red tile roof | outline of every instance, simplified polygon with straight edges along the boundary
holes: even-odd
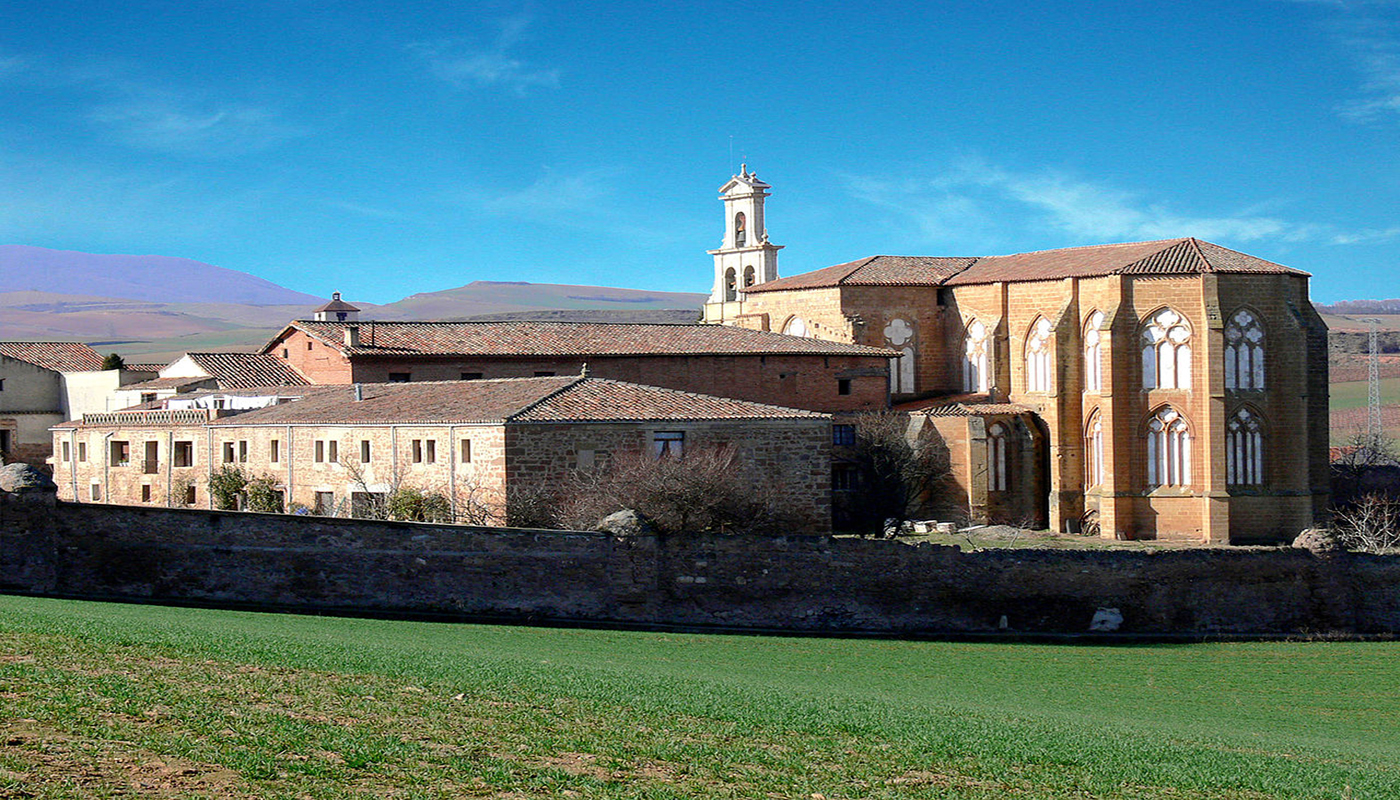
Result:
[[[71,342],[47,342],[0,341],[0,354],[50,370],[60,372],[99,371],[104,358],[86,344]]]
[[[463,381],[360,385],[361,401],[354,400],[354,385],[252,388],[232,391],[200,391],[186,396],[277,394],[291,401],[219,418],[208,424],[225,426],[303,424],[435,424],[660,421],[811,419],[830,419],[827,414],[597,378],[571,376]],[[140,410],[128,409],[132,426],[141,425]],[[165,407],[162,400],[136,408],[153,410]],[[80,427],[82,423],[70,422],[58,427]]]
[[[304,385],[308,382],[284,362],[272,355],[263,353],[251,353],[194,352],[186,354],[200,369],[217,380],[220,389],[230,389],[284,385]]]
[[[157,373],[167,365],[163,364],[128,363],[124,367],[127,371],[138,372],[150,372]]]
[[[907,402],[896,406],[895,411],[936,417],[965,416],[1011,415],[1034,412],[1032,407],[1015,403],[991,403],[985,394],[950,395]]]
[[[1254,273],[1307,275],[1307,273],[1193,238],[1066,248],[1009,255],[972,258],[948,258],[877,256],[761,284],[745,291],[756,292],[830,287],[844,285],[960,285],[1102,276],[1115,274],[1156,275],[1217,273]]]
[[[543,356],[598,357],[665,355],[850,355],[890,357],[896,354],[886,349],[812,339],[729,326],[707,325],[524,321],[413,322],[368,322],[360,323],[295,321],[263,349],[269,353],[290,329],[298,329],[352,357],[379,356]],[[350,326],[359,327],[359,347],[346,347],[344,332]]]
[[[215,379],[208,376],[195,376],[191,377],[156,378],[149,380],[120,386],[120,391],[148,391],[168,389],[180,389],[206,383],[215,384]]]

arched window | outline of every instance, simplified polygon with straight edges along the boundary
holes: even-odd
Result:
[[[1102,485],[1103,479],[1103,427],[1100,415],[1095,410],[1086,429],[1085,440],[1085,480],[1086,488]]]
[[[1225,388],[1231,390],[1262,390],[1264,386],[1264,331],[1260,322],[1252,312],[1242,309],[1234,314],[1225,328]]]
[[[913,340],[915,330],[905,319],[895,317],[882,329],[886,342],[901,354],[891,366],[890,391],[896,395],[915,392],[915,352]]]
[[[735,301],[737,297],[735,270],[731,267],[725,271],[724,281],[725,285],[724,292],[724,301],[729,302]]]
[[[734,229],[734,246],[737,248],[746,246],[746,218],[744,212],[739,212],[735,214]]]
[[[1188,486],[1191,482],[1191,439],[1189,427],[1179,413],[1167,405],[1153,415],[1147,425],[1148,475],[1148,484],[1153,487],[1170,486]]]
[[[1192,356],[1190,343],[1191,331],[1183,317],[1169,308],[1157,312],[1148,321],[1143,331],[1143,344],[1142,357],[1144,389],[1190,389]]]
[[[988,467],[988,491],[1006,491],[1008,486],[1007,471],[1007,428],[1000,423],[993,423],[988,429],[987,445]]]
[[[785,323],[782,333],[789,335],[803,337],[808,336],[808,329],[804,321],[800,317],[794,316]]]
[[[1096,392],[1102,391],[1102,333],[1101,329],[1105,318],[1102,312],[1095,311],[1088,318],[1083,335],[1084,345],[1085,391]]]
[[[1231,485],[1261,485],[1263,481],[1262,438],[1261,423],[1258,415],[1247,408],[1241,408],[1228,420],[1226,440],[1227,483]]]
[[[985,325],[977,320],[973,320],[966,329],[963,363],[963,389],[967,392],[988,392],[990,384],[989,367],[989,332]]]
[[[1052,388],[1051,335],[1054,331],[1049,321],[1041,316],[1031,327],[1028,334],[1025,353],[1027,392],[1049,392]]]
[[[744,267],[743,280],[743,286],[746,288],[753,286],[755,282],[755,271],[752,265]]]

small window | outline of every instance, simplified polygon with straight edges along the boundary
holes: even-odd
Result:
[[[657,457],[680,457],[683,453],[684,431],[657,431],[653,437],[654,451]]]
[[[145,474],[157,474],[159,471],[159,446],[157,441],[146,441],[144,447],[143,470]]]
[[[338,441],[334,440],[327,441],[327,453],[329,462],[334,463],[338,463]]]
[[[94,483],[90,485],[90,499],[94,502],[98,502],[102,500],[102,488],[100,484]]]
[[[576,452],[576,467],[581,470],[591,469],[595,467],[596,463],[596,451],[592,449],[581,449]]]
[[[128,441],[120,441],[114,440],[110,442],[109,455],[110,459],[109,463],[113,466],[125,466],[129,464],[130,460],[130,447]]]
[[[535,371],[534,374],[535,377],[552,377],[556,375],[556,372],[552,371]]]
[[[235,461],[235,444],[232,442],[226,442],[222,444],[222,463],[231,463]]]
[[[289,351],[287,348],[283,348],[281,352],[281,356],[284,360],[289,358]]]
[[[238,441],[238,459],[239,463],[246,463],[248,460],[248,441]]]
[[[390,372],[388,375],[388,382],[393,383],[405,383],[411,381],[411,374],[406,372]]]
[[[67,462],[71,460],[71,448],[69,442],[63,442],[61,445],[61,461]]]
[[[850,465],[835,465],[832,470],[832,490],[836,492],[852,492],[858,488],[858,471]]]
[[[152,497],[152,492],[150,484],[143,484],[141,487],[141,502],[150,502]]]
[[[335,508],[335,497],[334,492],[326,491],[317,491],[314,495],[314,501],[313,514],[321,516],[329,516],[333,515]]]
[[[270,463],[276,463],[280,462],[280,440],[276,439],[272,439],[269,443],[269,459]]]
[[[371,463],[371,440],[360,440],[359,446],[360,458],[360,463]]]
[[[472,459],[472,443],[470,439],[462,439],[460,442],[460,460],[464,463],[470,463]]]
[[[833,446],[855,446],[855,427],[852,425],[846,425],[838,424],[833,426]]]
[[[190,467],[193,463],[193,441],[175,441],[174,446],[172,460],[174,467]]]
[[[482,372],[461,372],[461,380],[482,380],[484,375]]]
[[[425,441],[425,463],[435,463],[436,459],[436,439],[430,439]]]
[[[313,349],[314,344],[312,341],[308,341],[307,344],[306,349],[309,351]]]
[[[157,393],[153,392],[142,392],[140,395],[140,403],[145,404],[153,402],[157,400]]]
[[[197,500],[197,489],[194,485],[190,485],[185,488],[185,504],[191,506],[196,504]]]
[[[314,463],[324,463],[325,459],[325,442],[317,439],[314,443]]]
[[[851,379],[838,379],[838,395],[851,395]]]
[[[0,377],[0,391],[4,391],[4,379]]]
[[[87,442],[78,442],[78,462],[84,463],[88,461]]]

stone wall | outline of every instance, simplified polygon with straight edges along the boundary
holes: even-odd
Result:
[[[1303,551],[988,551],[964,554],[954,548],[818,536],[747,538],[614,537],[601,533],[494,529],[183,510],[34,502],[0,493],[0,590],[92,598],[245,605],[307,611],[393,612],[486,618],[825,631],[877,631],[907,633],[995,632],[1003,615],[1009,631],[1084,633],[1098,608],[1116,608],[1123,614],[1123,634],[1400,634],[1400,557],[1345,554],[1320,556]]]

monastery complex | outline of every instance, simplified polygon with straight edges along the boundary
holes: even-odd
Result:
[[[913,440],[939,449],[951,469],[945,486],[927,499],[925,513],[972,523],[1003,522],[1120,537],[1223,543],[1288,541],[1325,510],[1328,489],[1326,329],[1308,299],[1308,274],[1192,238],[1083,247],[992,257],[876,256],[783,278],[763,209],[770,187],[744,168],[720,189],[726,225],[702,322],[688,325],[546,322],[389,322],[365,320],[337,295],[310,320],[292,321],[256,354],[188,354],[151,379],[120,386],[120,412],[86,414],[51,427],[54,475],[62,500],[179,506],[211,504],[202,480],[224,463],[274,477],[285,500],[324,514],[354,513],[357,504],[407,479],[448,492],[455,516],[478,497],[508,503],[626,455],[677,456],[698,447],[729,447],[754,485],[777,491],[806,532],[828,532],[842,493],[859,484],[852,432],[859,414],[894,411]]]

